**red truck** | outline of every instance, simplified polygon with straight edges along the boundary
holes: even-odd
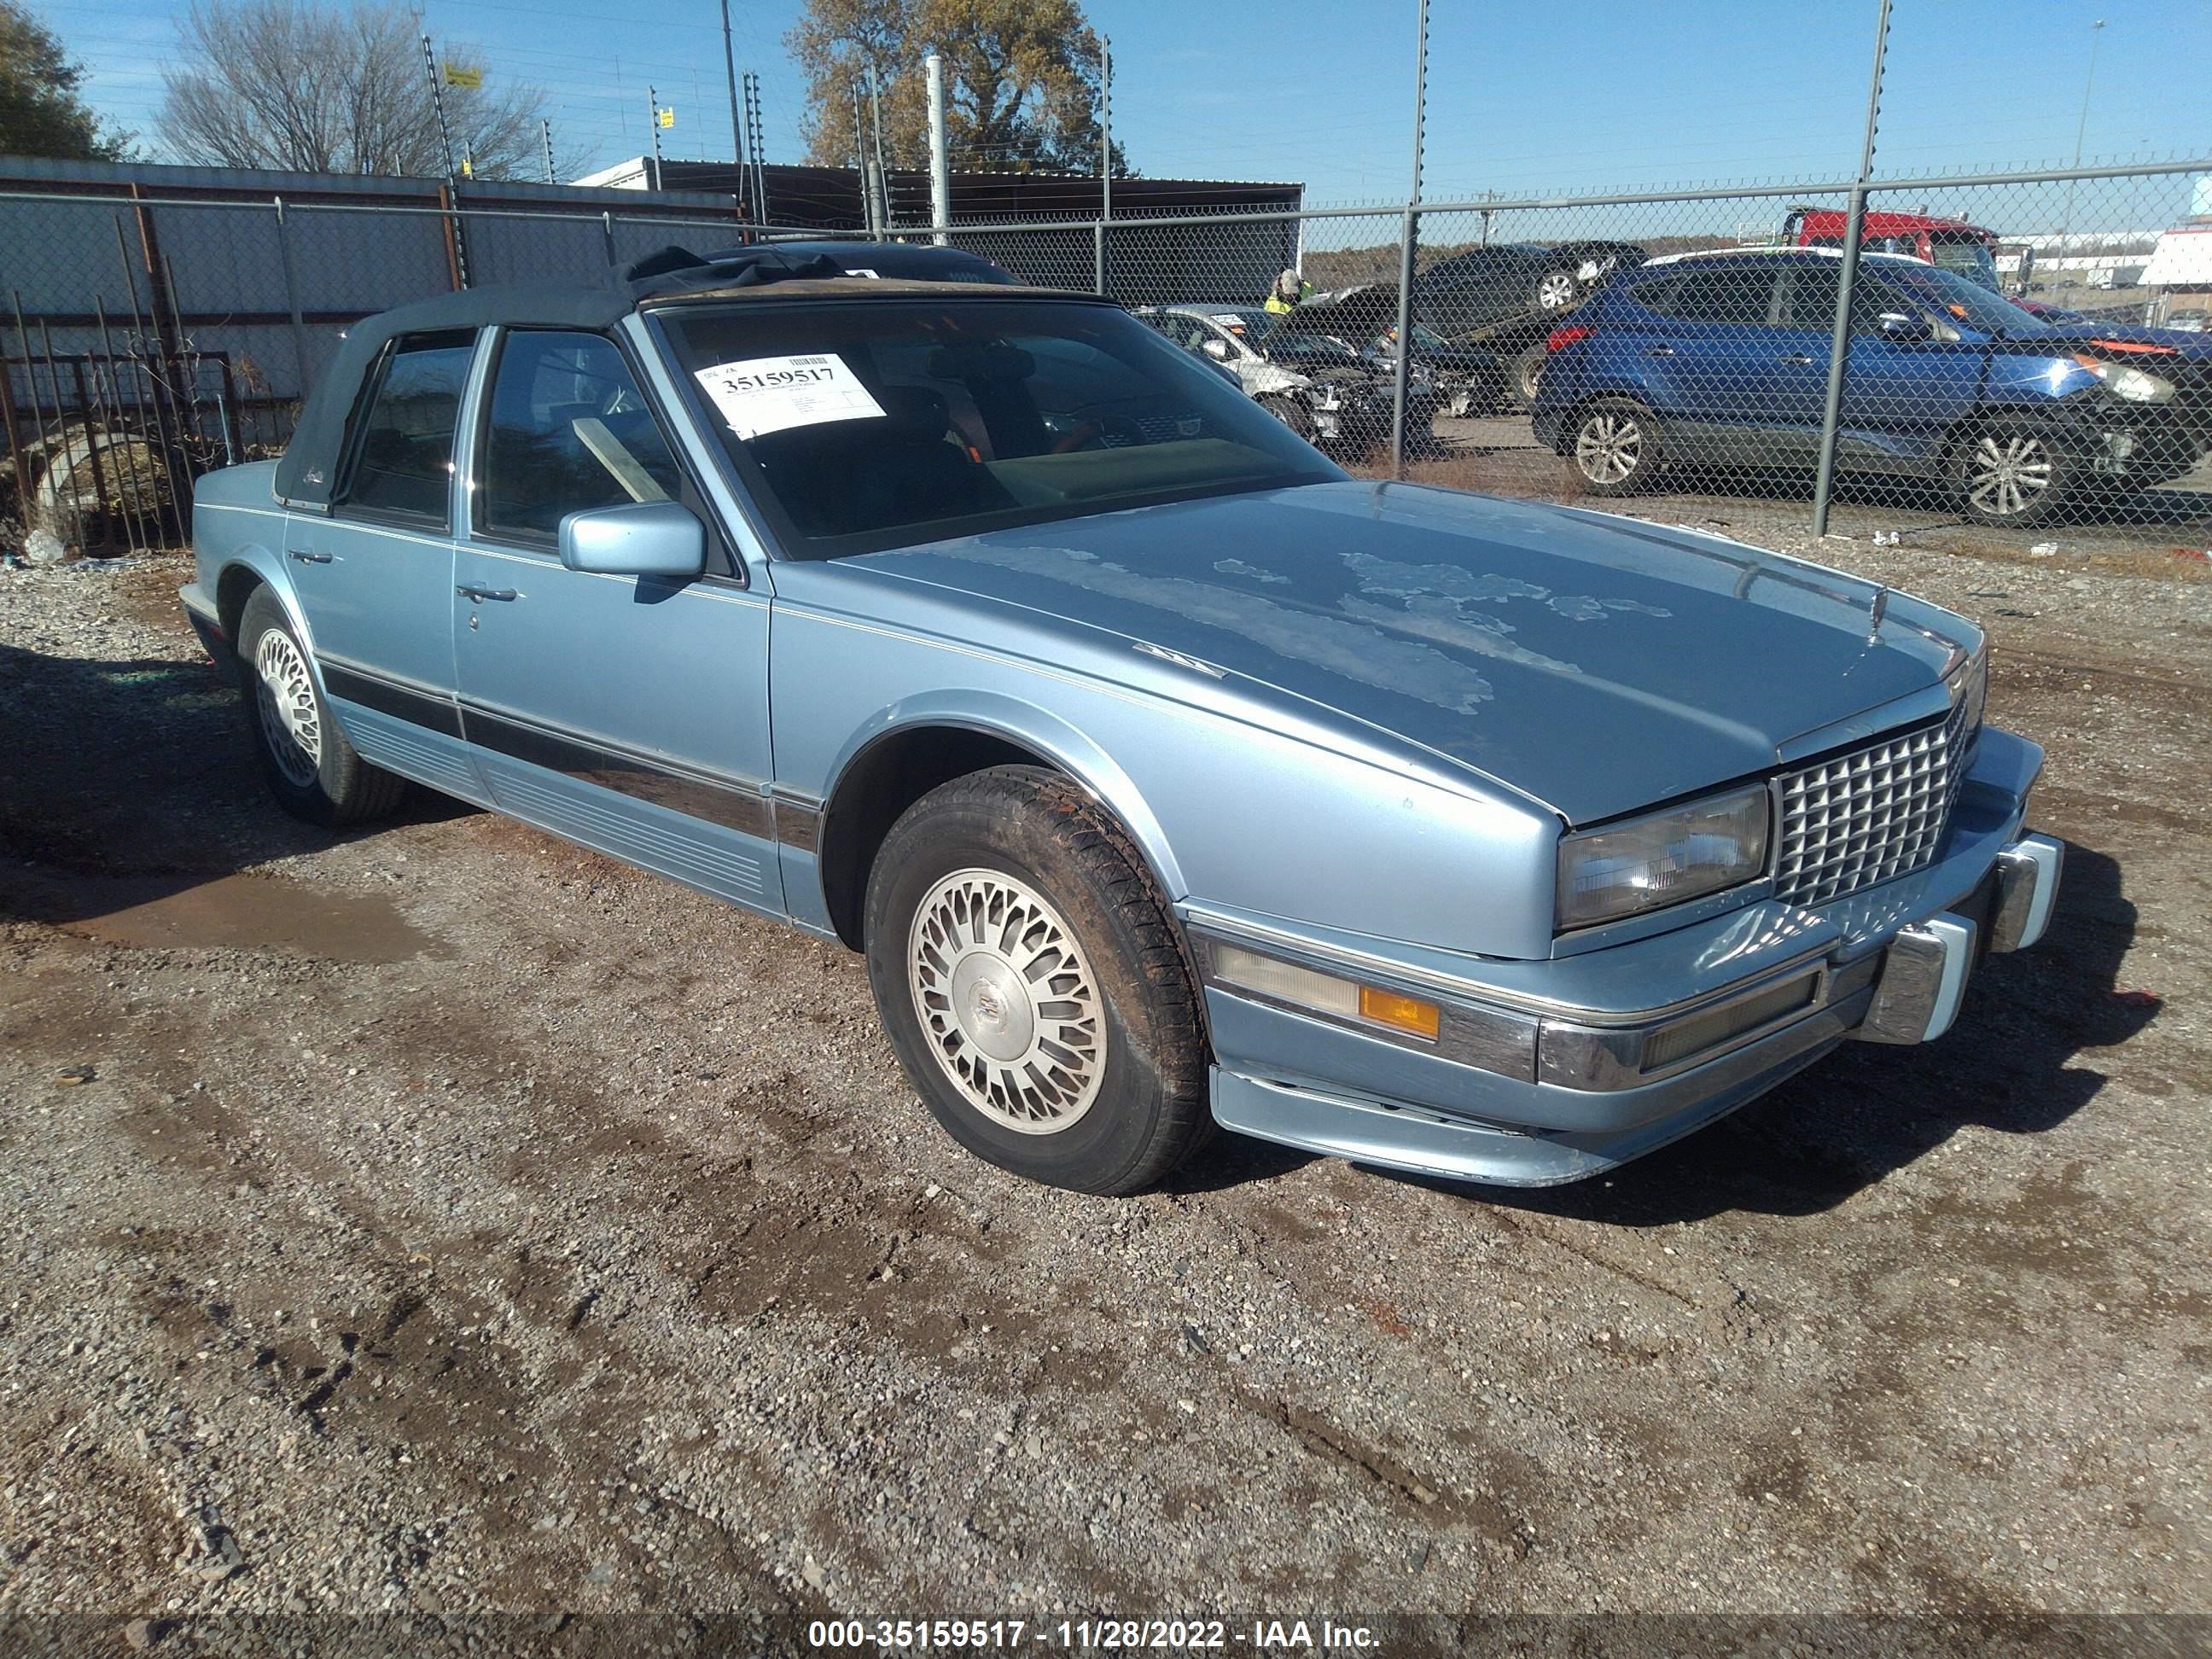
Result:
[[[1865,251],[1900,253],[1954,271],[1993,291],[2001,291],[1996,261],[1997,234],[1960,220],[1908,212],[1867,211],[1863,217],[1861,246]],[[1784,241],[1791,246],[1841,247],[1848,216],[1840,210],[1796,206],[1784,222]]]

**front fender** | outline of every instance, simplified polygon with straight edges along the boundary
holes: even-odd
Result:
[[[1188,893],[1183,874],[1160,823],[1136,783],[1097,740],[1057,713],[1022,697],[980,688],[943,688],[910,697],[881,708],[851,733],[830,765],[823,793],[823,805],[834,800],[854,763],[872,746],[902,732],[933,726],[952,726],[1000,738],[1031,750],[1071,776],[1111,811],[1135,841],[1167,899],[1178,902]]]

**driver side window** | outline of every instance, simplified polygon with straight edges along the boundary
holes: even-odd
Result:
[[[677,499],[681,490],[681,471],[627,364],[612,342],[601,336],[567,331],[514,331],[501,341],[479,454],[473,527],[481,535],[546,546],[554,543],[562,518],[569,513],[630,503]]]

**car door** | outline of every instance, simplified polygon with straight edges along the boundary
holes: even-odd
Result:
[[[1636,286],[1634,299],[1665,322],[1638,342],[1649,400],[1663,422],[1670,449],[1680,458],[1745,465],[1769,465],[1781,459],[1771,401],[1774,374],[1792,349],[1780,340],[1771,322],[1778,273],[1771,259],[1753,263],[1690,264]]]
[[[449,599],[463,728],[492,799],[512,815],[736,902],[781,913],[782,903],[767,781],[771,774],[767,695],[768,602],[748,588],[623,349],[608,336],[556,329],[502,329],[491,344],[475,394],[464,515]],[[709,526],[708,574],[684,580],[574,572],[559,561],[559,526],[568,513],[667,499],[687,505]]]
[[[326,693],[350,740],[365,759],[453,793],[481,798],[462,746],[454,701],[452,609],[454,552],[452,526],[456,424],[477,340],[474,330],[396,337],[365,378],[327,514],[295,511],[288,516],[284,551]]]
[[[1940,469],[1949,434],[1983,399],[1988,358],[1982,344],[1960,339],[1948,318],[1940,330],[1923,306],[1886,281],[1880,268],[1861,270],[1855,285],[1852,324],[1841,410],[1838,454],[1844,465],[1927,477]],[[1833,297],[1831,289],[1824,294],[1832,316]],[[1898,333],[1886,332],[1884,324],[1893,319]]]

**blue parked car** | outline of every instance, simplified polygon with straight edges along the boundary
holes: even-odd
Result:
[[[1988,656],[1970,623],[1903,594],[1729,541],[1577,511],[1350,478],[1231,385],[1109,301],[1033,289],[847,277],[833,261],[671,262],[622,285],[460,292],[374,317],[348,335],[282,459],[214,472],[198,483],[186,611],[214,658],[234,669],[262,774],[284,809],[327,825],[369,821],[420,785],[490,808],[865,953],[877,1011],[915,1088],[945,1130],[979,1155],[1030,1177],[1096,1192],[1133,1191],[1172,1170],[1213,1125],[1384,1165],[1506,1183],[1552,1183],[1609,1170],[1742,1104],[1850,1037],[1912,1044],[1943,1033],[1983,953],[2032,945],[2051,918],[2062,849],[2022,825],[2041,750],[1983,721]]]
[[[2044,321],[1957,273],[1904,256],[1867,253],[1856,281],[1837,463],[1839,471],[1923,481],[1947,487],[1965,514],[1984,524],[2024,526],[2044,522],[2093,491],[2136,491],[2182,476],[2212,447],[2212,353]],[[1552,333],[1533,415],[1538,439],[1568,458],[1589,493],[1616,496],[1656,485],[1680,465],[1809,469],[1816,465],[1841,261],[1833,249],[1792,248],[1673,256],[1617,278]]]

